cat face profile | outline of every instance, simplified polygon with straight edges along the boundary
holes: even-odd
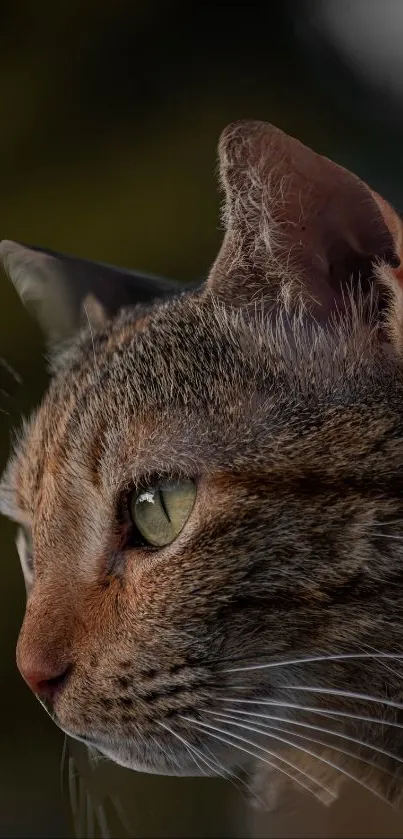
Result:
[[[219,150],[225,231],[222,247],[204,285],[187,290],[156,279],[10,242],[0,244],[2,263],[24,302],[34,310],[50,341],[53,376],[41,405],[23,428],[1,483],[1,510],[19,525],[17,542],[26,581],[27,607],[17,647],[17,663],[24,678],[61,728],[126,767],[165,774],[230,774],[251,766],[267,767],[326,799],[332,797],[343,773],[391,800],[400,797],[403,748],[403,273],[401,269],[402,226],[393,208],[355,176],[266,123],[247,122],[230,125],[221,136]]]

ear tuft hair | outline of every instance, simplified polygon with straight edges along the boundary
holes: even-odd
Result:
[[[238,122],[225,128],[219,143],[220,175],[225,195],[224,219],[226,231],[221,250],[210,274],[206,291],[238,305],[250,304],[260,299],[270,306],[281,304],[288,312],[301,305],[323,324],[345,308],[351,286],[365,295],[375,289],[374,265],[380,263],[387,264],[392,272],[400,266],[402,249],[402,222],[390,205],[357,177],[273,126],[262,122]]]

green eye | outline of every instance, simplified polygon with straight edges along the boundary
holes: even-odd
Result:
[[[161,547],[169,544],[179,535],[190,515],[194,505],[196,496],[196,486],[194,480],[165,481],[145,489],[137,490],[132,496],[130,504],[131,514],[133,522],[147,544],[157,547]]]

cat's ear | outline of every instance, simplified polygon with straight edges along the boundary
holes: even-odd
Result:
[[[48,250],[31,247],[12,241],[1,241],[0,246],[0,261],[23,302],[36,317],[49,343],[57,343],[73,335],[88,318],[95,328],[123,307],[143,303],[179,290],[179,284],[110,266],[61,254]]]
[[[391,286],[402,281],[401,261],[403,242],[402,222],[390,206],[355,175],[316,153],[271,125],[260,122],[243,122],[230,125],[223,133],[219,143],[220,175],[225,194],[224,220],[226,231],[222,247],[208,279],[206,290],[235,304],[246,304],[262,299],[291,308],[300,301],[322,323],[336,310],[342,310],[354,284],[366,292],[374,287],[374,272],[383,273],[382,280]]]

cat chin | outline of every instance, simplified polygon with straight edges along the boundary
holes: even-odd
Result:
[[[189,759],[189,752],[183,749],[180,753],[178,749],[175,754],[175,761],[171,761],[167,753],[156,744],[152,747],[146,745],[143,740],[138,743],[120,743],[110,738],[92,737],[83,733],[79,734],[64,726],[49,711],[45,703],[40,702],[59,729],[70,738],[84,744],[89,748],[94,749],[117,765],[142,773],[181,777],[197,777],[216,774],[207,767],[203,768]]]
[[[73,739],[85,744],[89,748],[94,749],[117,765],[142,773],[167,776],[188,777],[199,777],[208,774],[207,767],[206,771],[189,761],[189,756],[185,751],[181,754],[176,754],[177,763],[169,760],[167,754],[157,747],[145,749],[144,744],[122,744],[109,739],[93,738],[86,735],[76,734],[59,724],[59,728],[67,735]]]
[[[119,744],[109,744],[94,742],[91,745],[95,748],[103,755],[118,765],[141,773],[161,775],[166,776],[189,777],[197,777],[207,774],[202,769],[196,766],[195,763],[190,763],[188,755],[184,754],[175,756],[178,760],[178,764],[171,761],[166,754],[154,748],[146,754],[143,746],[140,751],[134,745],[132,750],[127,744],[123,747]]]

